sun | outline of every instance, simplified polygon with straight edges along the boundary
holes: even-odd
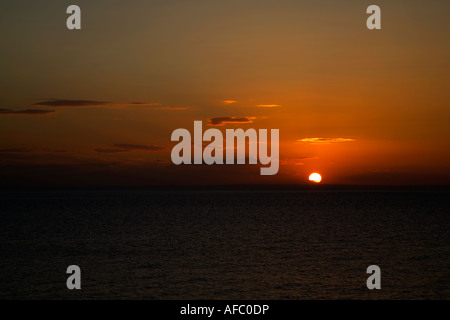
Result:
[[[321,175],[318,173],[311,173],[309,177],[309,181],[315,182],[316,183],[320,183],[322,179]]]

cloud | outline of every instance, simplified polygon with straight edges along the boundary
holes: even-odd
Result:
[[[281,105],[271,104],[267,104],[269,105],[258,105],[258,107],[263,108],[272,108],[281,107]]]
[[[117,153],[126,152],[126,150],[125,149],[111,148],[95,148],[94,151],[100,153]]]
[[[156,108],[156,110],[187,110],[192,108],[190,107],[159,107],[161,108]]]
[[[425,185],[429,184],[436,185],[448,185],[450,177],[448,174],[443,174],[439,176],[439,179],[435,179],[430,183],[429,173],[425,172],[397,171],[388,171],[379,171],[356,174],[341,177],[340,179],[348,184],[359,185],[402,185],[406,186],[419,185]]]
[[[208,125],[213,126],[222,126],[229,123],[233,124],[240,123],[253,123],[254,118],[256,117],[216,117],[218,118],[213,118],[209,119],[208,124]]]
[[[3,148],[5,149],[0,149],[0,153],[22,153],[31,152],[34,150],[23,148]]]
[[[110,147],[102,148],[104,147],[96,148],[93,150],[99,153],[119,153],[135,151],[137,150],[142,151],[158,151],[165,150],[165,148],[160,146],[152,145],[148,146],[146,145],[124,144],[115,144]]]
[[[231,100],[223,100],[222,102],[227,105],[230,104],[236,103],[239,101]]]
[[[127,106],[129,105],[134,106],[154,106],[161,105],[160,103],[156,103],[142,102],[131,102],[129,103],[119,103],[120,105]]]
[[[0,149],[0,166],[8,162],[13,164],[26,163],[40,164],[45,163],[77,163],[84,160],[81,159],[85,156],[77,157],[79,156],[74,157],[74,154],[81,155],[81,153],[77,151],[69,152],[71,151],[61,152],[65,150],[47,149],[31,149],[15,147],[16,148],[6,148]]]
[[[97,107],[101,106],[112,107],[137,106],[155,106],[160,105],[159,103],[137,102],[112,102],[104,101],[82,100],[50,100],[48,101],[38,102],[31,105],[36,106],[59,107]]]
[[[306,156],[302,157],[290,158],[280,159],[280,164],[287,165],[302,165],[306,164],[303,162],[306,160],[318,159],[318,157],[312,156]]]
[[[351,142],[356,141],[355,139],[343,138],[304,138],[302,139],[298,139],[297,142],[303,142],[320,144],[331,143],[347,142]]]
[[[38,106],[57,107],[75,107],[96,106],[100,106],[108,104],[109,102],[100,101],[80,100],[52,100],[48,101],[40,102],[32,104],[34,106]]]
[[[43,115],[56,112],[54,111],[56,110],[50,110],[34,109],[16,110],[0,108],[0,115]]]
[[[119,148],[127,150],[138,150],[157,151],[163,150],[166,148],[160,146],[152,145],[148,146],[144,145],[124,144],[115,144],[112,146]]]

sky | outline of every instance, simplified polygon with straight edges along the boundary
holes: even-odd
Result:
[[[0,8],[0,186],[88,186],[123,185],[127,186],[213,184],[306,184],[310,173],[321,172],[324,184],[353,185],[450,185],[450,43],[448,39],[450,2],[446,0],[351,1],[253,0],[160,0],[33,1],[1,0]],[[192,131],[195,119],[203,121],[204,128],[233,129],[280,129],[280,169],[276,176],[259,175],[260,165],[174,165],[169,155],[176,142],[170,141],[171,133],[180,127]],[[81,7],[82,30],[66,29],[66,8],[73,3]],[[381,7],[382,30],[368,30],[366,8],[373,3]]]

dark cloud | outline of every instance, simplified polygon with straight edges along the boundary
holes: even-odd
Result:
[[[0,149],[0,153],[22,153],[31,152],[34,150],[23,148],[2,148],[4,149]]]
[[[0,115],[43,115],[56,112],[54,111],[56,110],[48,110],[36,109],[16,110],[0,108]]]
[[[255,118],[256,117],[218,117],[216,118],[212,118],[207,122],[211,126],[222,126],[228,123],[252,123]]]
[[[16,186],[29,187],[34,186],[38,187],[47,186],[79,186],[102,185],[112,185],[117,184],[120,179],[120,172],[115,176],[113,176],[116,170],[122,166],[117,162],[79,162],[77,163],[17,163],[2,165],[0,163],[0,186],[7,187]],[[115,178],[110,178],[112,176]]]
[[[430,180],[430,172],[388,171],[381,171],[379,172],[372,172],[343,176],[340,179],[348,184],[359,185],[449,185],[450,179],[450,174],[446,173],[433,173]]]
[[[160,146],[152,145],[148,146],[144,145],[124,144],[115,144],[112,146],[119,148],[127,150],[138,150],[157,151],[163,150],[166,148]]]
[[[160,105],[160,103],[156,103],[140,102],[130,102],[128,103],[121,103],[124,105],[140,105],[145,106]]]
[[[304,160],[309,160],[316,159],[319,157],[311,156],[306,156],[302,157],[290,158],[280,159],[280,163],[282,164],[289,165],[304,165]]]
[[[135,106],[155,106],[160,105],[159,103],[139,102],[112,102],[104,101],[82,100],[50,100],[48,101],[38,102],[31,105],[36,106],[59,107],[90,107],[103,106],[114,107]]]
[[[109,102],[102,101],[80,100],[52,100],[48,101],[40,102],[32,104],[34,106],[38,106],[59,107],[76,107],[95,106],[100,106],[105,105],[111,103]]]
[[[123,144],[115,144],[111,146],[113,147],[101,148],[97,148],[93,150],[100,153],[117,153],[128,152],[137,150],[146,151],[160,151],[165,149],[166,148],[154,145],[146,146],[148,145]]]
[[[99,153],[118,153],[125,152],[128,150],[116,148],[96,148],[93,150]]]
[[[67,157],[68,152],[67,150],[49,149],[32,149],[24,148],[15,147],[11,148],[0,148],[0,162],[4,163],[8,160],[15,160],[28,162],[29,161],[37,163],[41,161],[54,161],[52,160],[64,161],[72,159]]]
[[[47,149],[42,149],[8,148],[0,149],[0,166],[9,164],[14,165],[20,165],[31,164],[35,165],[48,164],[82,164],[103,161],[98,159],[97,157],[91,158],[88,156],[76,151],[67,151]]]
[[[190,107],[158,107],[160,108],[156,108],[156,110],[188,110],[192,108]]]
[[[0,163],[5,161],[7,162],[11,160],[17,161],[18,160],[22,161],[23,160],[29,160],[30,158],[29,154],[25,153],[6,152],[0,152]]]

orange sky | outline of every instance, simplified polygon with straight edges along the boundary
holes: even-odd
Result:
[[[82,10],[82,30],[68,31],[65,26],[67,1],[45,1],[24,5],[8,0],[0,2],[0,31],[2,39],[0,69],[0,185],[152,185],[193,184],[304,184],[312,171],[322,172],[324,184],[404,185],[413,184],[450,185],[450,129],[450,45],[448,39],[450,3],[446,1],[375,1],[382,9],[382,30],[369,31],[366,27],[366,9],[373,1],[232,0],[228,1],[113,1],[76,1]],[[264,177],[259,176],[259,166],[173,166],[170,159],[172,131],[178,128],[193,130],[193,120],[202,120],[204,129],[213,118],[248,118],[247,123],[225,123],[220,129],[235,128],[280,129],[280,171],[276,176]]]

